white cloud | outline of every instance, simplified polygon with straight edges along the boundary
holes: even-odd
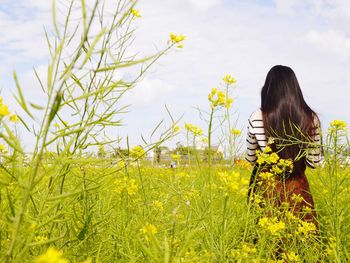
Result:
[[[221,0],[189,0],[193,6],[197,7],[197,8],[205,10],[213,7],[218,5],[223,1]]]
[[[171,94],[172,96],[173,88],[169,84],[162,80],[158,79],[152,79],[144,78],[141,82],[137,84],[137,86],[129,91],[124,95],[124,99],[123,103],[130,104],[133,108],[136,107],[138,108],[143,107],[147,107],[151,106],[155,104],[164,104],[172,99]]]
[[[309,32],[306,36],[306,40],[310,43],[317,49],[323,52],[328,55],[328,54],[336,56],[343,61],[348,61],[350,57],[350,38],[343,32],[336,31],[332,30],[321,32],[323,31],[313,31]]]
[[[282,14],[286,14],[291,15],[295,14],[297,8],[300,4],[300,1],[296,0],[276,0],[276,7],[278,12]]]

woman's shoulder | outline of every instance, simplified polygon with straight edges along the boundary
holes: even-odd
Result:
[[[251,122],[254,121],[263,121],[263,117],[261,109],[258,109],[256,110],[251,114],[249,119]]]

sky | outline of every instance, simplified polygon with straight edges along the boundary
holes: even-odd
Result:
[[[350,74],[350,1],[346,0],[202,0],[139,0],[136,6],[142,17],[135,22],[136,29],[133,50],[147,55],[164,46],[169,37],[169,32],[186,35],[183,49],[172,51],[161,59],[132,91],[126,94],[121,103],[130,104],[129,112],[123,118],[124,126],[116,128],[115,133],[125,138],[127,134],[132,145],[141,143],[141,134],[147,137],[161,120],[169,121],[165,104],[176,119],[182,116],[180,123],[190,122],[205,129],[206,125],[200,117],[197,108],[208,110],[207,95],[213,87],[218,86],[223,76],[230,73],[238,81],[233,91],[234,97],[233,112],[239,129],[244,131],[250,114],[260,107],[260,91],[268,71],[272,66],[279,64],[289,66],[295,71],[305,98],[310,107],[319,115],[323,129],[326,130],[330,121],[334,119],[340,119],[350,123]],[[39,103],[44,98],[34,78],[33,67],[41,72],[45,72],[48,59],[48,51],[45,40],[44,28],[52,28],[51,9],[51,1],[41,0],[0,0],[0,26],[2,33],[0,40],[0,94],[14,112],[18,109],[12,95],[15,91],[15,86],[12,80],[12,71],[16,69],[28,100]],[[30,137],[22,135],[25,143],[29,149],[32,143]],[[184,140],[182,135],[168,143],[173,146],[176,141]]]

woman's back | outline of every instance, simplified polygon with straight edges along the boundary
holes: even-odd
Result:
[[[320,127],[319,119],[316,114],[307,104],[304,99],[296,77],[292,69],[284,66],[275,66],[268,73],[263,87],[261,91],[261,108],[252,113],[248,121],[247,144],[247,154],[246,159],[254,165],[253,171],[250,182],[250,187],[248,195],[250,199],[259,193],[266,199],[273,199],[274,206],[279,206],[284,202],[288,202],[293,209],[293,213],[297,214],[305,220],[316,222],[316,215],[314,211],[314,205],[308,182],[305,174],[305,170],[307,165],[314,169],[316,164],[321,162],[322,157]],[[262,162],[259,157],[267,153],[274,156],[273,161]],[[274,179],[274,183],[267,182],[263,175],[266,176],[266,172],[272,174]],[[287,162],[292,164],[291,169],[283,171],[280,168]],[[302,197],[302,201],[297,204],[293,199],[296,195]],[[301,214],[305,207],[308,207],[312,212]]]

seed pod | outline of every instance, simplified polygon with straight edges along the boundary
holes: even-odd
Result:
[[[64,92],[60,91],[58,92],[57,93],[55,99],[50,112],[49,117],[49,122],[51,122],[54,118],[58,111],[62,100],[63,94],[63,93]]]

